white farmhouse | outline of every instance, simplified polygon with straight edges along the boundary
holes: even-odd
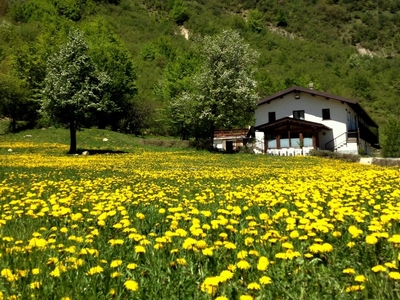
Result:
[[[265,153],[275,155],[297,155],[306,154],[312,149],[326,150],[356,154],[360,152],[371,154],[374,148],[379,148],[378,141],[378,126],[360,105],[357,101],[314,90],[311,84],[309,89],[295,86],[272,95],[259,101],[255,114],[255,134],[256,140],[255,144],[257,153]]]

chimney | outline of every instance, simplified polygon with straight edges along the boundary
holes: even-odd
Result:
[[[309,89],[312,90],[313,90],[313,84],[311,81],[309,84]]]

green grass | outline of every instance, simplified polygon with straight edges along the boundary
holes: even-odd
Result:
[[[137,151],[163,151],[167,149],[170,151],[176,151],[188,148],[189,144],[187,141],[182,141],[177,138],[152,136],[144,137],[137,137],[112,131],[92,128],[90,129],[83,129],[77,132],[77,142],[78,154],[88,150],[90,154],[119,153],[131,153]],[[7,125],[7,121],[0,121],[0,151],[7,151],[11,148],[13,152],[24,153],[50,153],[54,155],[65,155],[69,148],[70,138],[68,129],[51,127],[47,128],[27,130],[16,133],[6,133]]]

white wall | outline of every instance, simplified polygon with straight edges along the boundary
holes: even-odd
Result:
[[[323,97],[315,96],[304,93],[300,93],[300,99],[294,99],[294,93],[285,95],[283,98],[278,98],[270,102],[269,104],[265,103],[257,107],[255,112],[256,126],[264,124],[268,122],[268,112],[275,112],[277,120],[284,117],[293,117],[293,111],[298,110],[305,110],[305,120],[308,121],[320,123],[332,129],[331,131],[321,131],[319,137],[319,149],[325,149],[325,144],[335,137],[340,135],[351,129],[350,127],[354,121],[354,112],[347,104],[337,100],[327,99]],[[330,108],[330,120],[322,120],[322,110],[327,108]]]

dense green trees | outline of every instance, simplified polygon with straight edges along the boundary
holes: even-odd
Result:
[[[400,121],[395,119],[390,119],[383,129],[383,138],[381,142],[382,150],[382,156],[387,157],[400,157]]]
[[[174,0],[174,3],[172,8],[170,12],[170,16],[173,20],[173,21],[179,25],[183,25],[183,23],[189,19],[189,14],[186,6],[183,0]]]
[[[24,84],[24,82],[14,76],[0,74],[0,115],[7,117],[11,119],[10,128],[9,128],[11,132],[16,132],[17,128],[17,121],[21,120],[32,121],[36,117],[36,113],[34,108],[38,108],[37,107],[36,103],[29,103],[29,90]]]
[[[110,101],[114,103],[121,109],[111,113],[107,111],[100,111],[96,113],[96,118],[90,121],[91,123],[87,126],[97,126],[101,128],[110,127],[116,130],[127,131],[127,127],[121,126],[120,120],[128,117],[124,112],[130,111],[134,105],[132,101],[137,92],[136,81],[136,73],[133,60],[130,54],[121,40],[113,31],[111,27],[100,17],[87,24],[84,28],[87,38],[89,46],[89,54],[94,63],[97,67],[99,71],[105,72],[110,78],[108,90]]]

